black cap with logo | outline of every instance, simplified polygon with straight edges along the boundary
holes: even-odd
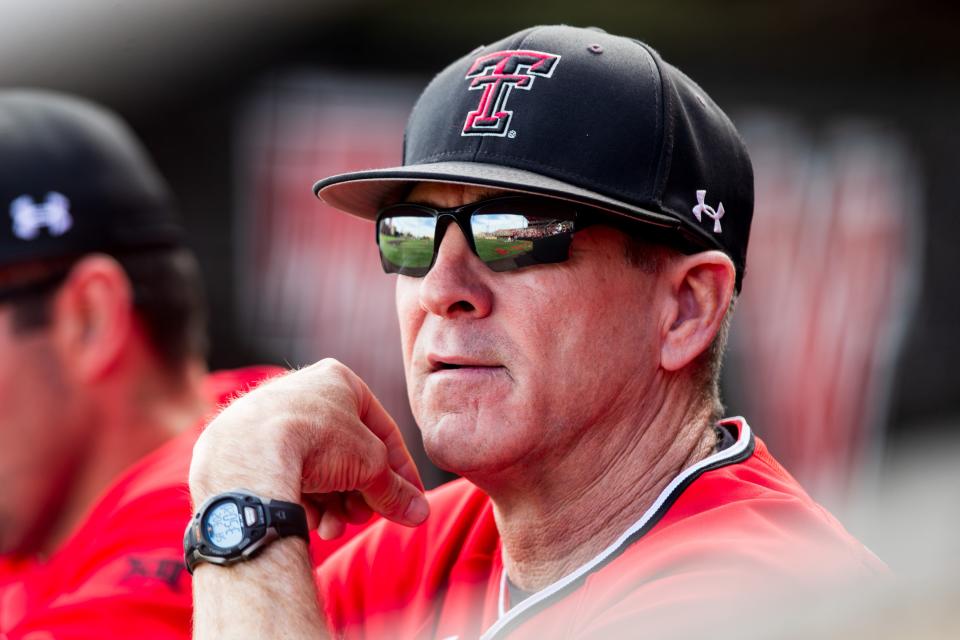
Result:
[[[0,267],[31,261],[75,256],[98,251],[106,252],[180,244],[184,238],[168,187],[129,128],[113,114],[84,100],[51,92],[28,90],[1,90],[0,99]]]
[[[659,226],[673,228],[696,246],[721,249],[731,257],[737,269],[737,289],[742,281],[753,206],[753,173],[747,150],[730,120],[700,87],[642,42],[594,30],[564,26],[533,27],[476,50],[447,67],[426,87],[411,113],[404,140],[403,166],[337,175],[318,181],[313,190],[324,202],[350,213],[372,220],[381,206],[397,201],[411,181],[438,181],[471,184],[523,191],[579,202]]]

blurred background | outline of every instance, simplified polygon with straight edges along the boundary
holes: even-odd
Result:
[[[447,479],[423,458],[405,396],[390,278],[380,272],[371,225],[325,210],[311,195],[312,182],[333,173],[399,162],[401,137],[408,110],[424,84],[448,62],[525,26],[544,22],[594,26],[647,41],[704,87],[733,118],[748,143],[755,164],[757,199],[751,254],[723,384],[731,414],[743,414],[791,471],[870,545],[909,566],[886,525],[935,487],[959,489],[956,452],[960,425],[960,293],[956,245],[960,234],[957,151],[960,146],[960,8],[943,2],[866,0],[788,2],[693,0],[637,3],[567,0],[487,6],[439,1],[296,0],[252,1],[35,0],[0,3],[0,83],[71,91],[108,105],[132,123],[178,194],[193,244],[202,259],[212,311],[212,365],[215,369],[263,361],[294,366],[335,355],[362,375],[403,426],[432,486]],[[955,524],[959,500],[949,495],[929,507]],[[921,548],[924,525],[900,532]]]

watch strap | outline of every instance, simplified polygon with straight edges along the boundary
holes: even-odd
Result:
[[[196,518],[192,518],[185,532],[184,549],[184,559],[187,570],[192,575],[197,563],[204,561],[197,553],[201,541],[197,537],[198,525],[196,525]]]
[[[267,526],[274,528],[280,537],[297,536],[309,541],[309,531],[305,510],[300,504],[277,500],[264,500],[266,510],[268,515]]]

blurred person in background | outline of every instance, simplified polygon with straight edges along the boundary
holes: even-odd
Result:
[[[189,485],[197,509],[184,540],[187,564],[194,573],[195,634],[200,639],[249,636],[407,638],[557,638],[657,637],[713,624],[734,613],[749,625],[749,605],[774,586],[833,585],[884,574],[886,568],[795,482],[741,418],[723,419],[717,381],[733,302],[743,280],[753,201],[752,167],[745,148],[732,124],[701,88],[641,42],[588,29],[537,26],[475,50],[440,73],[423,92],[407,123],[403,166],[341,175],[321,180],[315,188],[320,199],[351,214],[374,220],[383,268],[397,274],[396,295],[408,394],[429,455],[437,465],[464,477],[426,494],[395,425],[362,381],[342,364],[328,360],[271,381],[235,402],[212,422],[195,446]],[[306,512],[316,512],[325,538],[374,511],[384,515],[310,573]]]
[[[0,428],[0,638],[188,638],[190,633],[191,583],[182,563],[183,519],[190,514],[186,481],[191,448],[204,418],[229,397],[251,386],[269,372],[255,369],[207,375],[205,313],[198,263],[189,251],[166,184],[124,123],[104,109],[76,98],[42,91],[4,90],[0,92]]]

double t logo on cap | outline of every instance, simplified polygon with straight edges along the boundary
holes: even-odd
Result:
[[[513,87],[530,91],[536,76],[550,77],[560,59],[560,55],[529,50],[505,50],[484,55],[475,60],[466,74],[466,79],[471,80],[469,90],[484,90],[476,110],[469,112],[461,136],[483,135],[488,136],[513,137],[509,133],[513,111],[506,111],[506,103]]]

